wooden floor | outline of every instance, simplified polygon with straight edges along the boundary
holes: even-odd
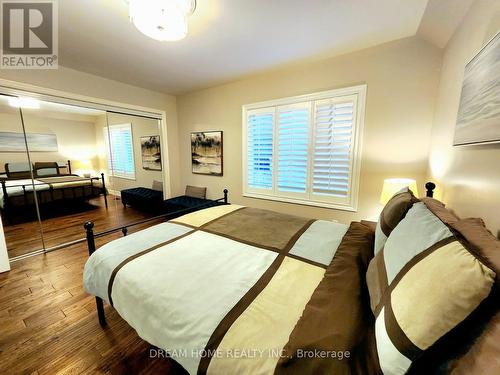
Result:
[[[83,224],[87,221],[91,220],[95,222],[95,231],[101,231],[113,228],[118,226],[152,216],[131,208],[125,209],[122,205],[120,199],[113,196],[108,196],[108,209],[105,209],[104,198],[102,197],[90,200],[88,205],[71,214],[44,219],[41,228],[37,221],[33,221],[12,225],[8,225],[4,227],[5,235],[9,257],[13,257],[25,254],[43,247],[40,233],[43,231],[43,237],[46,249],[62,243],[84,238],[85,234],[83,228]]]
[[[66,373],[77,374],[81,373],[132,374],[178,374],[184,372],[176,363],[168,359],[149,359],[150,345],[140,339],[132,328],[110,307],[106,306],[108,326],[104,329],[98,324],[94,298],[85,293],[82,286],[82,270],[87,257],[87,247],[83,244],[26,259],[13,264],[13,270],[0,275],[0,374],[47,374]]]

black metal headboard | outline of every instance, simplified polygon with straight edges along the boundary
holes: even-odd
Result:
[[[434,190],[436,187],[435,183],[431,182],[427,182],[425,185],[426,191],[426,197],[430,197],[432,198],[434,194]]]

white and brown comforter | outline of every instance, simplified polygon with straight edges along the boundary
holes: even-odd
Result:
[[[296,371],[334,371],[339,374],[352,373],[349,356],[362,339],[366,320],[363,280],[373,244],[373,231],[359,223],[353,223],[350,227],[329,221],[313,220],[235,205],[224,205],[198,211],[111,242],[99,249],[89,258],[84,271],[84,285],[87,291],[108,301],[142,338],[158,348],[164,349],[190,373],[236,373],[263,374]],[[303,358],[304,350],[323,350],[310,358]]]

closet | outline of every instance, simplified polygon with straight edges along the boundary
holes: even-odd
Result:
[[[0,211],[10,263],[25,257],[61,249],[72,249],[84,241],[83,222],[91,220],[96,223],[95,231],[110,229],[122,224],[150,217],[151,213],[124,206],[120,198],[122,190],[140,187],[163,189],[166,172],[161,144],[163,138],[161,114],[148,113],[55,97],[44,96],[34,93],[23,92],[18,95],[3,93],[0,98]]]

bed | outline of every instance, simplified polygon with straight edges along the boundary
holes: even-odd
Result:
[[[90,257],[84,268],[84,287],[91,294],[95,295],[100,323],[105,326],[103,301],[109,304],[149,343],[164,351],[190,373],[237,374],[260,374],[285,373],[382,374],[377,351],[375,325],[366,278],[367,271],[372,260],[376,226],[369,222],[353,222],[349,225],[323,220],[314,220],[248,207],[226,204],[187,214],[108,243],[96,251],[94,239],[108,233],[94,234],[91,221],[86,226]]]
[[[35,163],[33,167],[27,163],[17,163],[22,165],[17,169],[9,168],[9,164],[6,164],[7,177],[0,180],[1,187],[0,192],[0,208],[4,217],[9,221],[17,214],[32,208],[35,204],[35,195],[39,205],[48,206],[53,204],[78,202],[83,201],[103,195],[107,208],[107,192],[103,173],[98,177],[84,177],[71,173],[71,165],[69,161],[64,167],[68,169],[68,173],[61,173],[60,166],[57,162],[41,163]],[[33,173],[34,179],[30,179]]]

